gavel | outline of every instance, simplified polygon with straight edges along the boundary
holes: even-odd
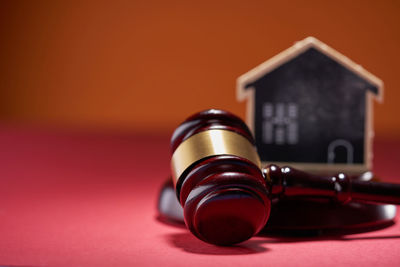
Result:
[[[238,117],[226,111],[211,109],[194,114],[183,122],[174,132],[171,139],[171,149],[172,153],[171,170],[177,198],[183,208],[185,224],[194,235],[205,242],[218,245],[231,245],[245,241],[258,233],[266,224],[270,213],[272,200],[286,196],[295,197],[308,197],[329,198],[344,204],[351,201],[400,204],[400,184],[393,184],[369,181],[352,180],[348,175],[341,173],[331,176],[318,176],[288,167],[279,167],[272,164],[262,168],[252,135],[246,124]]]

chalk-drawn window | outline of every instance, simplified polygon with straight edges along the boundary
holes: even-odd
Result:
[[[263,104],[263,108],[262,112],[263,116],[263,134],[262,139],[264,144],[275,144],[279,145],[290,144],[298,144],[298,108],[297,104],[293,103],[278,103],[274,104],[268,102]]]

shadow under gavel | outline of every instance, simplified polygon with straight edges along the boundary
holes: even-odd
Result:
[[[218,245],[232,245],[246,240],[259,232],[266,224],[271,211],[271,200],[288,197],[332,199],[337,202],[346,203],[352,201],[400,204],[400,185],[352,179],[343,173],[326,177],[313,175],[288,167],[279,167],[275,165],[270,165],[262,169],[252,136],[247,126],[241,119],[225,111],[211,109],[195,114],[182,123],[175,131],[171,139],[172,157],[171,163],[173,179],[177,197],[183,209],[185,223],[191,232],[200,239],[206,242]]]

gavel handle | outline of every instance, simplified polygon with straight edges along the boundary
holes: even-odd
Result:
[[[342,203],[346,203],[350,201],[367,202],[376,202],[400,205],[400,184],[394,184],[370,181],[363,181],[352,179],[345,174],[341,173],[334,176],[330,176],[326,177],[314,175],[288,167],[284,167],[280,168],[275,165],[268,165],[263,171],[267,181],[269,182],[271,194],[273,198],[287,196],[291,196],[326,197],[335,199]]]
[[[355,201],[369,201],[385,203],[400,205],[400,184],[383,183],[381,182],[365,181],[351,180],[351,199]]]

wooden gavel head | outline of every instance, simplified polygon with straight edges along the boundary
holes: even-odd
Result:
[[[270,214],[271,202],[268,196],[269,192],[260,165],[260,160],[257,154],[252,136],[246,124],[239,118],[228,112],[213,109],[198,113],[190,117],[179,126],[173,134],[171,141],[172,158],[171,163],[173,178],[178,199],[184,210],[184,220],[191,232],[203,241],[219,245],[228,245],[244,241],[256,234],[264,227]]]

